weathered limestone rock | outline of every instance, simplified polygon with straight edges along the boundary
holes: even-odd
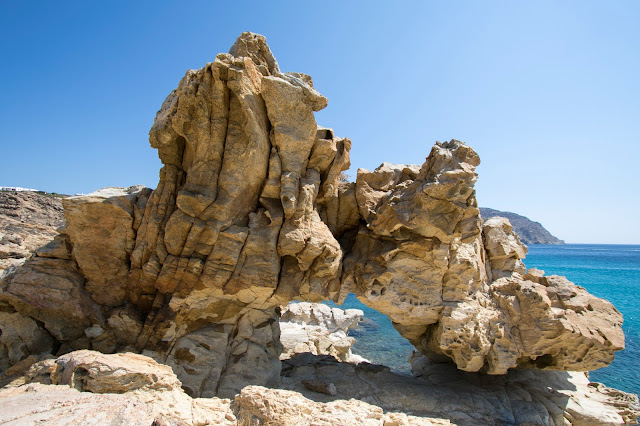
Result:
[[[419,425],[444,424],[566,424],[581,425],[633,423],[639,414],[638,397],[588,382],[583,373],[526,370],[512,371],[503,376],[488,376],[476,373],[464,373],[449,364],[432,364],[422,355],[411,359],[416,377],[395,374],[381,366],[341,363],[329,356],[298,355],[285,362],[284,389],[269,389],[258,386],[246,386],[232,401],[218,398],[193,399],[185,394],[172,370],[144,356],[128,353],[106,355],[90,351],[77,351],[58,358],[35,362],[0,391],[0,423],[38,424],[44,421],[59,424],[186,424],[190,425],[227,424]]]
[[[66,385],[84,391],[95,393],[123,393],[141,389],[162,391],[180,389],[181,384],[170,367],[159,364],[145,356],[129,353],[123,353],[108,355],[93,351],[75,351],[60,357],[56,360],[56,366],[51,375],[52,383],[58,385]]]
[[[329,356],[315,356],[307,353],[297,355],[283,362],[283,387],[301,394],[318,402],[357,400],[382,408],[386,413],[392,412],[409,413],[422,419],[442,419],[458,425],[500,424],[573,425],[620,424],[634,423],[640,413],[637,395],[629,394],[609,389],[600,384],[590,383],[585,374],[560,371],[522,370],[513,370],[504,375],[494,376],[478,373],[469,373],[458,370],[450,363],[431,363],[426,357],[419,355],[411,359],[415,377],[393,373],[386,367],[364,363],[360,364],[341,363]],[[335,396],[314,391],[303,383],[313,381],[334,384],[336,391]]]
[[[84,329],[102,321],[102,314],[98,305],[93,302],[89,294],[84,287],[85,279],[77,269],[74,262],[70,260],[40,257],[36,257],[26,262],[12,274],[5,275],[3,280],[0,284],[0,304],[10,305],[10,309],[43,323],[44,327],[59,343],[70,344],[73,349],[84,349],[89,347],[84,334]]]
[[[27,191],[20,192],[6,191],[0,191],[0,276],[4,270],[13,265],[19,265],[31,256],[32,252],[50,242],[58,233],[55,229],[64,225],[61,200],[56,197],[42,195]]]
[[[191,396],[234,396],[246,385],[275,386],[281,378],[280,307],[293,301],[341,300],[352,291],[360,300],[390,317],[396,328],[430,359],[452,361],[460,370],[502,375],[514,368],[586,370],[607,365],[624,345],[621,314],[607,302],[594,297],[564,279],[526,271],[523,262],[526,251],[506,221],[494,219],[482,226],[473,187],[480,158],[470,147],[459,141],[437,142],[422,166],[384,164],[372,172],[360,169],[355,183],[340,182],[340,173],[348,168],[351,142],[318,125],[313,114],[328,105],[308,75],[281,72],[263,36],[244,32],[230,50],[199,70],[190,70],[161,106],[150,132],[150,141],[163,163],[157,188],[114,188],[64,200],[67,227],[50,243],[18,267],[12,267],[0,280],[0,312],[10,315],[0,349],[0,367],[7,368],[46,351],[60,355],[79,349],[144,353],[172,367]],[[346,353],[332,342],[338,358]],[[34,339],[21,339],[31,329]]]
[[[126,353],[107,355],[92,351],[76,351],[59,358],[34,364],[27,373],[0,391],[0,423],[39,424],[46,422],[53,424],[101,425],[105,424],[124,425],[175,424],[200,425],[218,424],[223,425],[236,425],[236,418],[231,409],[229,400],[215,398],[207,399],[193,399],[185,394],[178,379],[168,366],[158,364],[150,358],[138,354]]]
[[[563,277],[557,276],[540,277],[538,282],[526,280],[503,278],[493,282],[490,287],[490,291],[508,322],[512,324],[518,324],[518,336],[514,339],[529,359],[518,359],[518,365],[522,367],[546,368],[575,371],[595,370],[607,365],[613,361],[613,354],[609,348],[624,348],[624,338],[620,331],[622,320],[621,314],[607,301],[590,295],[584,288],[575,285]]]
[[[499,217],[494,217],[487,220],[483,225],[483,230],[484,244],[490,260],[490,273],[493,280],[505,277],[511,276],[513,272],[517,272],[521,275],[525,275],[526,269],[522,260],[525,256],[528,250],[526,246],[520,242],[519,238],[514,232],[508,219]]]
[[[169,367],[158,364],[148,357],[130,353],[106,355],[91,351],[77,351],[59,358],[34,364],[24,376],[17,378],[8,386],[0,390],[0,424],[40,424],[44,422],[59,424],[96,425],[108,424],[119,425],[226,425],[267,424],[289,425],[306,424],[331,425],[437,425],[451,424],[445,419],[412,416],[402,413],[386,413],[378,406],[353,399],[346,401],[339,400],[327,403],[317,402],[293,391],[252,386],[245,387],[232,401],[218,398],[192,399],[180,389],[180,383]]]
[[[387,426],[398,425],[447,425],[451,423],[445,419],[429,418],[422,418],[401,413],[384,413],[381,407],[354,399],[346,400],[337,400],[329,402],[316,402],[303,396],[297,392],[277,389],[267,389],[257,386],[248,386],[235,398],[234,403],[237,408],[237,416],[240,422],[247,424],[274,424],[291,426],[303,424],[324,425],[383,425]]]
[[[66,232],[73,243],[73,257],[76,261],[82,274],[87,280],[84,286],[96,303],[108,306],[122,305],[126,299],[128,283],[129,259],[134,243],[134,212],[142,210],[151,191],[147,188],[139,186],[127,188],[105,188],[88,195],[65,198],[63,202],[66,221]]]
[[[373,172],[359,171],[356,187],[356,198],[361,216],[368,224],[360,226],[353,248],[345,257],[341,293],[355,292],[364,303],[388,315],[400,333],[421,351],[435,360],[452,359],[461,370],[503,374],[510,368],[519,367],[570,370],[590,370],[609,363],[608,355],[624,347],[620,313],[605,301],[593,303],[599,307],[590,308],[589,296],[575,297],[578,287],[568,282],[562,284],[573,303],[561,303],[563,292],[558,293],[545,277],[547,286],[528,281],[523,277],[526,270],[522,261],[526,252],[506,219],[489,219],[482,229],[473,187],[476,177],[474,169],[479,163],[477,155],[467,146],[455,140],[447,143],[437,143],[422,167],[395,166],[385,163]]]
[[[361,310],[332,308],[326,305],[302,302],[289,304],[282,310],[280,320],[281,341],[283,349],[280,359],[287,359],[297,353],[309,352],[318,355],[330,355],[341,361],[352,362],[362,362],[363,358],[351,353],[351,348],[356,340],[348,335],[348,330],[356,327],[364,314]]]
[[[20,314],[16,312],[4,312],[0,311],[0,370],[5,370],[18,363],[32,354],[47,354],[52,352],[53,348],[54,339],[44,328],[31,318]]]
[[[324,327],[331,332],[339,330],[345,332],[356,327],[362,319],[364,315],[363,311],[358,309],[350,309],[344,310],[337,308],[332,308],[324,304],[317,304],[302,302],[287,305],[281,312],[281,322],[288,322],[303,325]]]

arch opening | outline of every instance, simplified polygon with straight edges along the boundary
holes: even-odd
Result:
[[[411,375],[411,367],[409,360],[411,353],[417,349],[395,329],[390,318],[386,315],[360,302],[354,293],[349,293],[343,304],[339,305],[332,301],[325,301],[321,303],[331,308],[336,308],[346,311],[350,309],[359,309],[365,314],[358,322],[349,328],[346,334],[355,340],[350,349],[355,358],[363,358],[373,364],[383,365],[390,368],[394,373]],[[285,340],[291,339],[289,327],[282,329],[281,341],[287,347]],[[327,347],[310,348],[314,352],[331,354],[333,348]],[[289,305],[300,303],[292,300]],[[301,352],[309,352],[303,347]]]

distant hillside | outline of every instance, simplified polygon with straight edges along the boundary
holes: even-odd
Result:
[[[554,236],[542,226],[539,222],[535,222],[526,217],[510,212],[504,212],[489,208],[482,208],[481,206],[480,211],[483,220],[497,216],[508,218],[513,228],[518,235],[521,241],[526,244],[564,244],[564,241]]]

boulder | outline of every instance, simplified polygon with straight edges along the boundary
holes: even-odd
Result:
[[[122,353],[107,355],[94,351],[83,350],[73,352],[62,356],[57,359],[55,369],[51,375],[52,383],[58,385],[67,385],[80,391],[96,393],[124,393],[141,389],[146,390],[169,391],[180,389],[181,384],[170,367],[157,363],[148,357],[142,355],[130,353]]]
[[[236,418],[231,409],[229,400],[215,398],[207,399],[193,399],[185,394],[178,379],[168,366],[159,364],[149,357],[130,353],[106,355],[93,351],[75,351],[54,360],[43,361],[32,365],[22,377],[15,378],[9,385],[0,390],[0,423],[39,424],[43,422],[54,424],[100,425],[104,424],[125,425],[177,424],[196,425],[218,424],[223,425],[236,425]]]

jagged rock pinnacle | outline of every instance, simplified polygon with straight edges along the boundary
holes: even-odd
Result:
[[[364,303],[389,316],[400,333],[431,359],[448,360],[464,371],[502,374],[515,367],[564,370],[588,370],[606,366],[624,345],[621,314],[610,304],[561,277],[528,273],[522,261],[526,252],[506,221],[489,221],[482,227],[474,189],[479,158],[472,148],[457,140],[435,144],[423,165],[383,165],[372,172],[360,169],[355,183],[340,182],[340,173],[348,169],[351,141],[317,125],[313,114],[328,103],[305,74],[281,72],[263,36],[243,32],[229,52],[198,70],[189,70],[158,111],[149,139],[163,163],[157,188],[101,192],[64,199],[66,226],[53,244],[4,277],[0,286],[0,312],[7,318],[1,322],[0,354],[11,354],[0,366],[9,367],[36,350],[64,353],[79,348],[107,352],[140,351],[171,366],[191,396],[232,396],[248,384],[273,385],[280,380],[279,308],[291,301],[343,300],[351,291]],[[32,340],[41,334],[51,335],[44,348]]]
[[[266,41],[266,37],[252,32],[243,32],[237,39],[229,51],[230,54],[236,57],[247,57],[251,59],[257,67],[265,66],[271,75],[277,76],[280,72],[279,66]]]

